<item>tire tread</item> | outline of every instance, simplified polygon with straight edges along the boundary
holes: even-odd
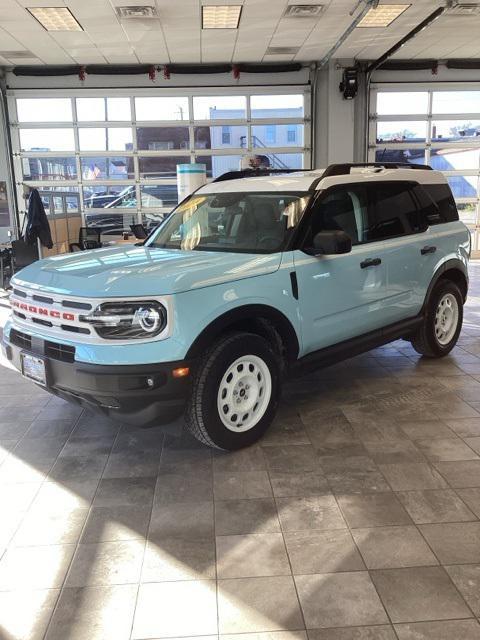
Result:
[[[458,339],[458,335],[461,329],[463,317],[462,307],[463,305],[463,298],[457,285],[452,280],[445,278],[441,278],[433,290],[426,306],[425,320],[415,335],[409,339],[414,349],[420,354],[428,358],[440,358],[446,356],[454,347]],[[432,344],[434,338],[429,334],[430,324],[436,311],[434,302],[439,292],[449,290],[456,294],[460,315],[459,319],[460,329],[456,337],[448,346],[448,348],[442,349],[440,345]]]
[[[218,355],[230,344],[232,344],[239,340],[243,340],[246,335],[258,337],[254,334],[244,332],[240,334],[236,333],[232,334],[228,334],[221,338],[204,356],[198,366],[194,379],[192,387],[192,392],[187,407],[185,415],[185,422],[188,429],[195,438],[207,446],[221,450],[225,450],[211,439],[205,426],[203,418],[203,413],[201,409],[203,391],[210,371]]]

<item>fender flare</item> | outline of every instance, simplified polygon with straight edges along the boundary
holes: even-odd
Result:
[[[201,355],[212,343],[216,338],[227,329],[243,322],[266,320],[279,334],[285,347],[287,357],[290,362],[297,359],[300,348],[299,340],[297,333],[290,320],[279,310],[271,306],[260,304],[249,304],[232,309],[219,316],[203,329],[191,345],[185,357],[187,359],[194,359]]]
[[[468,289],[469,278],[468,274],[468,270],[464,263],[457,258],[447,260],[441,264],[435,272],[429,285],[422,308],[422,313],[424,312],[429,300],[432,291],[439,280],[447,271],[459,271],[465,279],[466,283],[466,288]],[[466,299],[466,293],[465,291],[464,302]]]

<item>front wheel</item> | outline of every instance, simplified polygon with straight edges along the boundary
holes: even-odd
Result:
[[[275,416],[280,390],[281,366],[280,359],[268,341],[255,334],[239,332],[222,337],[206,354],[200,364],[193,382],[191,395],[186,412],[186,423],[191,433],[204,444],[226,450],[236,450],[253,444],[264,434]]]
[[[456,345],[462,327],[463,317],[463,298],[458,286],[450,280],[441,280],[435,287],[428,301],[424,323],[412,339],[412,345],[417,352],[428,357],[437,358],[447,355]]]

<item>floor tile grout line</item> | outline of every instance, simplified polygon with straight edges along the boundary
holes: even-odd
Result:
[[[166,434],[163,433],[161,449],[158,462],[154,491],[152,497],[152,503],[150,509],[150,515],[145,534],[143,555],[141,564],[133,609],[133,613],[130,628],[129,638],[131,639],[133,635],[134,626],[140,590],[140,586],[147,583],[142,582],[143,567],[144,565],[148,542],[155,501],[156,485],[157,487],[158,477],[165,446]]]
[[[106,455],[105,462],[94,493],[91,500],[85,520],[75,546],[63,580],[59,590],[58,597],[52,610],[47,627],[43,636],[43,640],[46,640],[55,614],[58,609],[59,603],[63,593],[66,587],[66,583],[76,556],[78,550],[81,543],[82,536],[88,521],[93,505],[94,500],[96,496],[111,452],[120,432],[121,427],[120,426],[111,446],[109,454]],[[74,429],[78,426],[78,424],[85,413],[84,409],[79,416],[75,424]]]
[[[218,571],[218,559],[217,546],[216,523],[216,510],[214,469],[214,452],[211,458],[211,477],[213,520],[214,556],[215,576],[215,592],[216,614],[217,633],[215,634],[218,640],[220,637],[220,630],[221,626],[220,619],[219,584]]]
[[[469,611],[470,611],[475,618],[475,614],[463,595],[458,588],[445,568],[445,565],[443,564],[426,537],[423,534],[419,527],[417,527],[419,533],[438,562],[440,567],[447,576],[451,584],[454,586],[455,590],[467,607]]]
[[[9,549],[11,544],[23,523],[42,487],[47,481],[48,475],[53,467],[55,462],[50,466],[49,472],[45,474],[44,478],[40,482],[37,490],[23,513],[23,516],[14,531],[11,537],[9,537],[8,541],[0,557],[0,562],[6,554]],[[76,426],[83,412],[81,412],[74,422],[72,433]],[[29,428],[27,430],[19,441],[21,442],[30,428],[33,423],[36,419],[35,417],[30,424]],[[58,459],[59,453],[56,459]],[[24,484],[30,484],[29,482]],[[31,546],[36,546],[34,545],[28,545]]]
[[[277,500],[274,491],[270,475],[270,470],[268,465],[268,461],[263,450],[262,451],[263,457],[264,459],[271,492],[276,510],[277,517],[282,538],[284,551],[286,555],[290,570],[290,577],[293,584],[296,598],[304,628],[306,631],[306,624],[305,615],[299,594],[297,585],[294,574],[290,556],[287,546],[284,533],[284,528],[280,517]]]

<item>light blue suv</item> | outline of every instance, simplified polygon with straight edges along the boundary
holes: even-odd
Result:
[[[13,278],[12,315],[4,331],[5,354],[23,374],[59,396],[128,423],[156,425],[184,415],[191,432],[204,443],[229,451],[249,445],[260,438],[274,418],[283,380],[294,368],[329,364],[399,338],[410,340],[417,351],[428,357],[444,357],[456,344],[462,325],[462,313],[468,287],[469,232],[461,221],[444,175],[424,166],[388,164],[334,165],[325,170],[280,174],[270,171],[229,174],[191,194],[140,246],[130,245],[53,257],[29,266]]]

